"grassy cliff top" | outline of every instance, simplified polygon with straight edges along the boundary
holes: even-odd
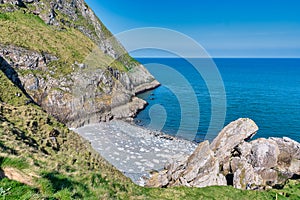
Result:
[[[49,65],[54,67],[57,74],[63,75],[72,72],[72,65],[75,63],[85,63],[96,67],[103,68],[110,66],[121,71],[128,71],[127,67],[118,61],[100,51],[95,43],[81,32],[74,28],[65,27],[64,29],[59,29],[56,27],[48,25],[36,15],[22,12],[24,11],[19,10],[14,12],[0,13],[0,25],[1,29],[0,36],[0,44],[5,45],[11,45],[42,53],[47,53],[56,56],[59,60],[49,64]],[[93,63],[90,62],[90,61],[92,57]]]

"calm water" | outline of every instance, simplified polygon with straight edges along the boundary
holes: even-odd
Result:
[[[252,119],[256,122],[260,129],[255,138],[260,137],[281,137],[286,136],[298,141],[300,141],[300,59],[215,59],[214,61],[222,77],[226,93],[226,113],[225,124],[242,117],[247,117]],[[185,133],[180,136],[191,140],[191,135],[195,135],[194,140],[199,142],[205,138],[211,117],[211,103],[213,98],[225,98],[222,96],[218,96],[219,93],[210,94],[206,83],[193,66],[183,59],[139,59],[160,82],[165,83],[160,87],[154,90],[138,95],[150,104],[136,117],[136,123],[140,125],[155,129],[161,130],[172,135],[176,135],[179,131]],[[187,82],[181,82],[174,74],[181,74]],[[200,112],[196,108],[195,103],[192,103],[194,96],[200,108]],[[192,125],[196,119],[200,119],[196,128]],[[185,114],[181,111],[184,106],[190,107],[184,110]],[[218,133],[219,129],[216,127],[214,131]],[[186,120],[182,121],[183,115]],[[204,66],[208,68],[211,66]]]

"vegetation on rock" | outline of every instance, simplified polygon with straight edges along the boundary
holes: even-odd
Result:
[[[137,88],[146,84],[150,88],[158,86],[150,84],[154,79],[147,70],[132,58],[128,54],[87,5],[82,0],[75,1],[39,1],[19,3],[15,5],[14,1],[5,1],[0,4],[0,55],[1,67],[8,76],[12,76],[11,72],[15,71],[20,83],[33,100],[50,114],[54,116],[62,122],[74,127],[80,126],[89,122],[107,121],[113,117],[111,111],[114,107],[130,103],[135,94]],[[140,79],[130,78],[138,75]],[[114,104],[117,98],[119,103]]]

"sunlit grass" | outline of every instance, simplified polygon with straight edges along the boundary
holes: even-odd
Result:
[[[4,157],[0,157],[0,168],[10,167],[18,169],[25,169],[29,167],[28,163],[25,162],[25,159],[21,158],[14,158]]]
[[[118,61],[103,53],[91,40],[78,30],[74,28],[66,28],[61,30],[56,27],[50,26],[44,23],[39,17],[32,14],[25,14],[20,11],[9,13],[0,13],[0,25],[1,29],[0,36],[0,44],[9,45],[13,45],[42,53],[49,53],[59,58],[59,61],[54,61],[48,65],[58,75],[63,75],[71,73],[74,69],[74,63],[82,63],[86,62],[91,65],[90,67],[104,68],[108,66],[118,69],[121,71],[128,70],[125,66]]]

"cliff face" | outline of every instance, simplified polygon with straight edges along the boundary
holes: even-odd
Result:
[[[37,1],[31,0],[16,1],[11,0],[1,0],[0,5],[0,24],[3,29],[0,34],[0,54],[1,70],[38,104],[49,113],[70,126],[76,127],[87,123],[105,121],[114,118],[126,118],[134,116],[138,110],[143,108],[146,102],[135,97],[136,93],[159,86],[159,84],[145,68],[129,56],[125,50],[100,21],[83,0],[76,0]]]

